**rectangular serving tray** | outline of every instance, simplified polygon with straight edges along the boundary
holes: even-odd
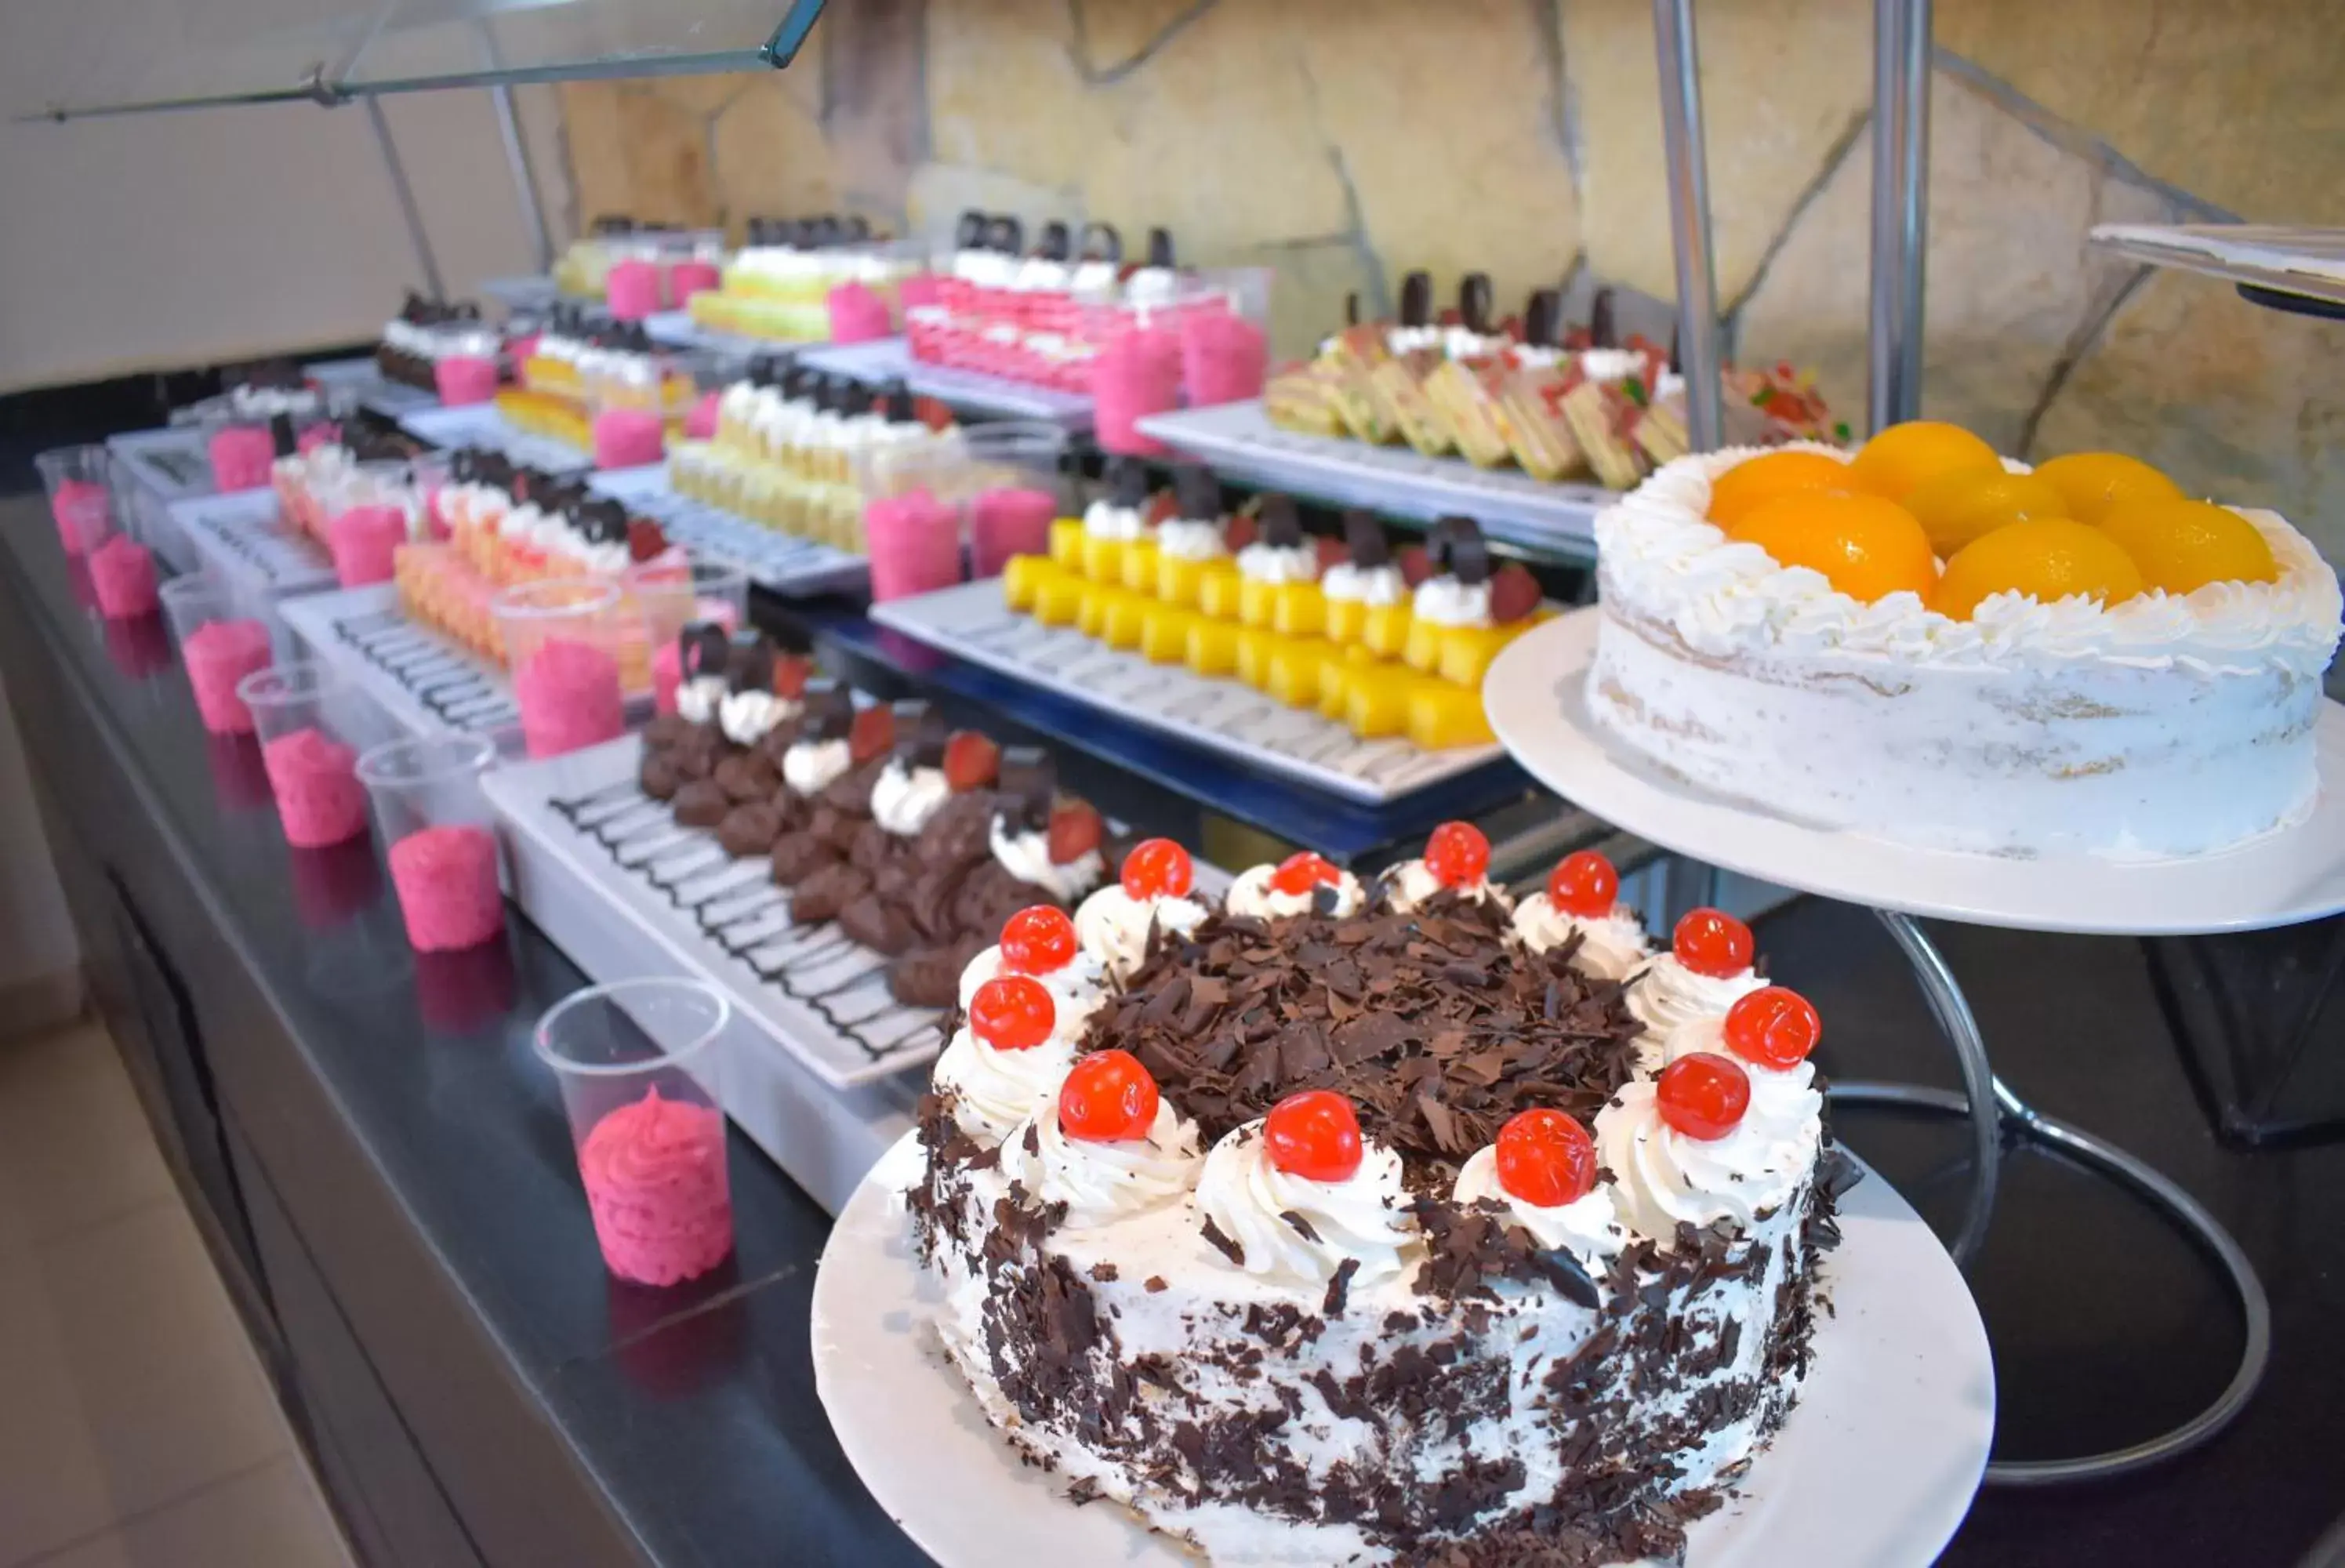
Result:
[[[398,423],[411,434],[441,448],[472,447],[500,450],[514,462],[553,472],[570,472],[592,467],[590,455],[569,443],[520,430],[492,404],[476,404],[455,408],[437,406],[411,410],[398,417]]]
[[[249,593],[270,599],[313,592],[337,586],[337,577],[324,549],[284,521],[274,490],[260,490],[203,497],[171,504],[170,512],[178,528],[185,534],[200,566],[211,570]]]
[[[849,345],[817,345],[801,349],[797,359],[803,366],[874,384],[900,377],[915,394],[933,398],[955,409],[999,417],[1045,420],[1073,430],[1088,430],[1092,420],[1092,399],[1018,380],[929,364],[912,358],[907,339],[898,337]]]
[[[630,510],[657,521],[670,539],[695,555],[716,556],[745,567],[757,585],[784,595],[804,595],[858,587],[868,579],[867,558],[771,529],[724,510],[677,493],[670,485],[665,464],[599,472],[589,481],[591,489],[623,501]]]
[[[202,562],[171,511],[173,505],[217,493],[201,430],[190,424],[113,436],[106,443],[117,470],[117,503],[141,541],[159,554],[177,572],[195,571]]]
[[[286,599],[277,608],[281,618],[315,657],[339,670],[402,733],[417,735],[452,731],[486,735],[504,747],[519,742],[519,715],[506,671],[432,628],[417,625],[404,613],[395,584],[380,583]]]

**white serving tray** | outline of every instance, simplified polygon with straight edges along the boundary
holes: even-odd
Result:
[[[666,467],[663,464],[596,473],[589,488],[622,501],[630,510],[657,521],[671,540],[685,546],[693,555],[722,558],[746,568],[753,582],[770,591],[787,595],[802,595],[858,586],[868,580],[868,563],[865,557],[770,529],[728,511],[676,493],[670,486]]]
[[[1092,399],[1021,381],[925,363],[912,358],[907,339],[897,337],[845,346],[816,345],[802,349],[796,358],[801,365],[872,384],[900,378],[915,394],[933,398],[954,408],[1005,417],[1045,420],[1074,430],[1089,429],[1092,419]]]
[[[159,553],[176,572],[191,572],[201,564],[193,543],[180,529],[170,509],[175,504],[216,493],[202,430],[194,426],[177,426],[110,437],[106,443],[118,476],[128,482],[115,486],[117,504],[142,541]]]
[[[309,363],[302,368],[304,375],[321,389],[350,392],[363,407],[384,417],[395,420],[404,413],[440,407],[436,393],[385,378],[371,356]]]
[[[1491,538],[1531,548],[1593,560],[1592,521],[1597,512],[1619,500],[1619,493],[1589,484],[1544,481],[1515,470],[1482,470],[1458,458],[1426,458],[1406,446],[1391,447],[1284,430],[1272,424],[1259,399],[1148,416],[1136,421],[1139,430],[1243,483],[1425,522],[1452,513],[1473,518]]]
[[[492,403],[450,408],[436,406],[410,411],[398,417],[398,423],[411,434],[442,448],[470,447],[500,450],[515,463],[555,472],[574,471],[592,467],[589,454],[565,442],[523,431],[512,424]]]
[[[906,1072],[939,1049],[938,1012],[903,1007],[888,996],[879,960],[827,926],[799,933],[787,925],[788,892],[773,885],[764,858],[729,861],[706,833],[675,826],[668,805],[644,797],[636,784],[641,741],[631,735],[556,759],[503,764],[486,775],[485,789],[505,822],[515,901],[550,938],[597,982],[685,973],[716,986],[733,1003],[720,1094],[732,1118],[827,1211],[836,1213],[884,1150],[909,1129],[925,1075]]]
[[[277,608],[285,623],[318,658],[340,671],[402,733],[417,735],[452,731],[485,735],[504,745],[519,737],[519,714],[505,670],[433,629],[415,624],[405,615],[395,584],[380,583],[284,600]]]
[[[1400,737],[1363,742],[1344,724],[1277,701],[1233,680],[1203,678],[1180,666],[1153,663],[1135,652],[1114,650],[1071,627],[1050,627],[1005,608],[1000,579],[988,579],[872,606],[871,620],[922,642],[1292,779],[1362,802],[1382,804],[1479,767],[1504,754],[1496,744],[1428,752]]]
[[[172,520],[186,537],[201,564],[263,600],[308,593],[334,587],[338,581],[326,551],[306,536],[284,522],[274,490],[259,490],[204,497],[171,504]]]

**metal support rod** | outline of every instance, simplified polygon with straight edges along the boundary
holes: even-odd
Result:
[[[431,298],[436,301],[445,301],[446,291],[421,214],[379,100],[370,96],[363,103]]]
[[[1873,154],[1869,335],[1869,418],[1873,430],[1919,415],[1922,386],[1932,0],[1875,0]]]
[[[1690,0],[1653,0],[1679,311],[1679,351],[1687,389],[1687,430],[1692,451],[1715,450],[1722,442],[1720,359],[1713,251],[1711,231],[1698,56]]]
[[[541,193],[519,122],[511,86],[502,82],[491,86],[490,93],[505,153],[514,183],[535,269],[540,272],[550,271],[554,259],[544,218]]]

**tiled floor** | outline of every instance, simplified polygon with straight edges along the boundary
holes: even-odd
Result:
[[[0,1568],[349,1568],[350,1560],[148,1132],[132,1087],[103,1029],[86,1024],[35,1039],[0,1043]]]

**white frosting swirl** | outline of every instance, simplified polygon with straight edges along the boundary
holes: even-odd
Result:
[[[918,835],[953,792],[941,769],[925,766],[907,769],[899,760],[890,759],[874,781],[869,805],[872,818],[884,831],[901,837]]]
[[[1452,575],[1444,574],[1429,579],[1416,588],[1412,608],[1413,618],[1438,625],[1458,627],[1487,627],[1493,624],[1491,613],[1491,586],[1488,581],[1468,585]]]
[[[985,1142],[998,1143],[1029,1116],[1054,1112],[1057,1094],[1076,1057],[1071,1042],[1054,1035],[1031,1048],[1004,1052],[980,1039],[966,1024],[956,1031],[933,1069],[932,1087],[955,1097],[957,1118],[963,1130]]]
[[[1496,902],[1501,908],[1511,909],[1511,901],[1506,892],[1483,879],[1461,887],[1451,888],[1439,880],[1421,857],[1406,862],[1386,872],[1385,885],[1387,903],[1394,912],[1406,914],[1427,901],[1436,894],[1447,891],[1483,902]]]
[[[784,752],[781,771],[786,784],[803,796],[817,794],[848,772],[852,764],[851,749],[848,739],[806,740],[792,744]]]
[[[1144,960],[1152,923],[1171,934],[1186,935],[1201,923],[1208,911],[1203,904],[1188,896],[1134,898],[1118,883],[1110,883],[1084,900],[1073,917],[1081,946],[1118,980],[1128,978]]]
[[[1788,1070],[1777,1070],[1749,1061],[1731,1051],[1725,1042],[1722,1016],[1691,1018],[1662,1037],[1646,1036],[1639,1041],[1639,1070],[1655,1075],[1669,1063],[1693,1053],[1705,1053],[1725,1057],[1742,1067],[1750,1082],[1751,1096],[1745,1121],[1761,1122],[1771,1137],[1792,1138],[1809,1123],[1820,1121],[1823,1097],[1814,1087],[1815,1069],[1805,1059]]]
[[[1061,1125],[1055,1104],[1039,1110],[1003,1140],[1003,1174],[1022,1184],[1036,1203],[1067,1203],[1066,1226],[1085,1229],[1162,1207],[1186,1195],[1196,1181],[1202,1159],[1196,1126],[1162,1098],[1148,1134],[1139,1138],[1101,1142],[1069,1137]]]
[[[1224,558],[1229,551],[1219,522],[1175,518],[1159,526],[1155,536],[1160,554],[1173,559],[1200,561]]]
[[[1239,573],[1254,582],[1278,583],[1314,582],[1318,575],[1318,553],[1308,542],[1281,547],[1258,540],[1239,551],[1236,558]]]
[[[1399,603],[1407,591],[1405,576],[1397,566],[1390,563],[1365,570],[1346,560],[1329,567],[1319,581],[1324,593],[1328,599],[1380,606]]]
[[[727,738],[743,746],[754,745],[778,724],[797,714],[799,705],[793,701],[768,691],[749,690],[725,694],[719,705],[720,725]]]
[[[1087,535],[1101,539],[1127,541],[1141,538],[1148,532],[1142,511],[1136,508],[1120,507],[1102,498],[1092,502],[1084,513],[1083,527]]]
[[[1813,1118],[1789,1130],[1770,1120],[1748,1116],[1723,1138],[1694,1139],[1672,1129],[1660,1117],[1653,1080],[1639,1079],[1627,1083],[1596,1118],[1594,1135],[1600,1164],[1613,1175],[1621,1218],[1631,1231],[1670,1249],[1679,1222],[1705,1226],[1721,1220],[1746,1227],[1761,1210],[1776,1209],[1792,1199],[1812,1171],[1821,1139],[1821,1122]]]
[[[1196,1191],[1196,1208],[1243,1252],[1243,1271],[1283,1285],[1314,1288],[1331,1279],[1346,1259],[1358,1261],[1354,1285],[1376,1283],[1399,1274],[1409,1256],[1422,1250],[1406,1208],[1401,1159],[1395,1151],[1372,1142],[1364,1143],[1362,1166],[1348,1181],[1316,1182],[1279,1170],[1268,1158],[1262,1118],[1231,1130],[1208,1153]],[[1315,1240],[1284,1217],[1291,1213],[1304,1221]]]
[[[1453,1201],[1462,1207],[1488,1199],[1508,1207],[1515,1221],[1530,1233],[1542,1248],[1568,1249],[1593,1271],[1601,1262],[1618,1254],[1628,1244],[1627,1229],[1620,1224],[1610,1188],[1600,1183],[1575,1201],[1557,1206],[1534,1205],[1506,1191],[1497,1178],[1495,1146],[1487,1146],[1470,1156],[1459,1171],[1453,1188]]]
[[[1289,893],[1271,885],[1278,866],[1264,863],[1249,869],[1233,881],[1224,899],[1225,909],[1233,916],[1264,920],[1288,918],[1315,912],[1317,885],[1301,893]],[[1336,883],[1324,885],[1333,889],[1335,896],[1335,916],[1343,917],[1357,913],[1365,903],[1365,890],[1351,873],[1339,870]]]
[[[1071,1042],[1079,1040],[1091,1018],[1107,999],[1108,990],[1105,968],[1096,957],[1080,948],[1068,964],[1049,974],[1030,976],[1050,993],[1054,1007],[1053,1035]],[[965,966],[959,983],[959,1007],[968,1011],[980,986],[1004,973],[999,944],[982,950]]]
[[[1672,952],[1662,952],[1626,990],[1629,1010],[1653,1032],[1665,1035],[1690,1019],[1705,1017],[1721,1017],[1742,996],[1768,984],[1748,966],[1735,976],[1717,977],[1697,974],[1685,966]]]
[[[1512,923],[1518,937],[1535,952],[1544,952],[1559,946],[1576,931],[1585,937],[1572,960],[1581,969],[1601,980],[1624,979],[1646,960],[1650,951],[1642,925],[1627,906],[1618,905],[1602,919],[1586,920],[1560,909],[1542,891],[1521,903]]]
[[[680,716],[694,723],[706,723],[717,717],[726,692],[726,683],[722,676],[703,675],[679,683],[675,697],[676,710]]]
[[[1011,836],[1004,832],[1005,818],[996,816],[990,829],[990,847],[995,859],[1017,879],[1044,889],[1059,903],[1071,905],[1098,882],[1104,871],[1104,858],[1097,848],[1087,851],[1071,862],[1061,865],[1051,860],[1047,830],[1030,829]]]

